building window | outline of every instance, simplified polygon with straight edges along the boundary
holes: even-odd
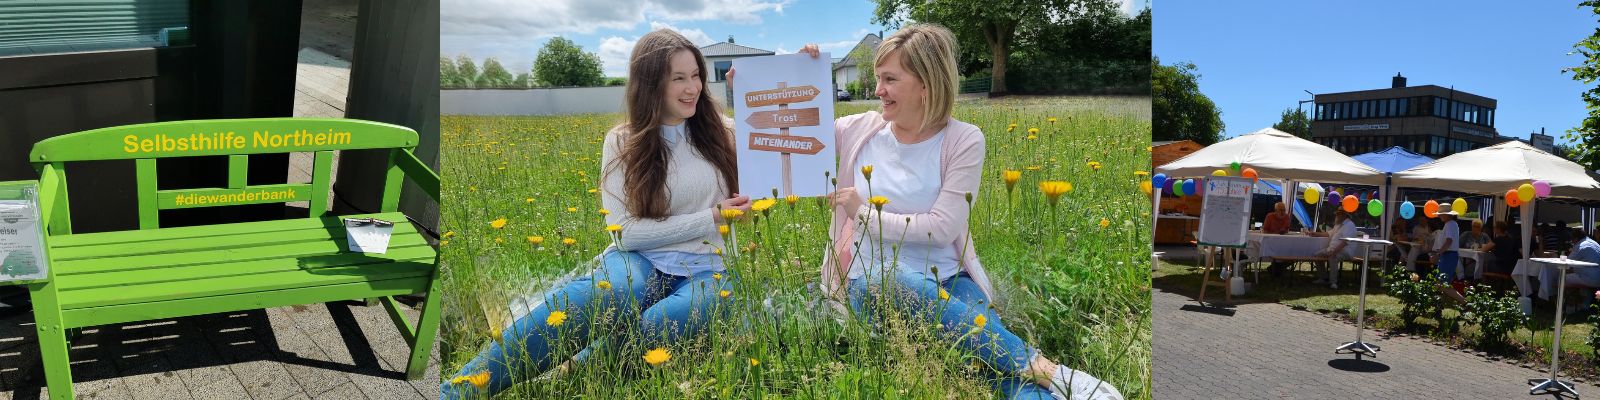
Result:
[[[0,31],[0,56],[29,55],[189,45],[189,0],[131,0],[73,1],[50,0],[44,1],[0,2],[0,16],[7,16]]]

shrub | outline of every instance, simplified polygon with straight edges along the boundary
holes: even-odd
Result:
[[[1412,326],[1414,318],[1425,315],[1431,315],[1439,311],[1441,296],[1436,287],[1439,283],[1438,278],[1432,274],[1420,274],[1396,268],[1386,273],[1384,285],[1390,295],[1398,299],[1403,306],[1400,316],[1406,326]]]
[[[1481,333],[1479,344],[1486,347],[1506,344],[1506,337],[1510,332],[1526,324],[1527,318],[1521,311],[1517,300],[1514,296],[1504,295],[1484,285],[1475,285],[1466,290],[1467,303],[1463,311],[1463,318],[1479,327]]]

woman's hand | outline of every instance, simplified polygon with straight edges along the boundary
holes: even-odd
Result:
[[[829,203],[831,207],[842,208],[845,212],[854,213],[865,203],[853,186],[839,189],[828,195]]]
[[[716,223],[720,225],[730,223],[723,216],[720,210],[737,209],[743,212],[744,215],[749,215],[751,207],[751,202],[748,196],[735,193],[733,197],[718,202],[719,207],[713,210],[713,215]],[[737,219],[744,219],[743,215]]]
[[[818,58],[820,55],[820,51],[818,46],[814,43],[808,43],[796,53],[802,53],[809,54],[813,58]]]

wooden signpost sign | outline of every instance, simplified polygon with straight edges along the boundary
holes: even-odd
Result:
[[[791,55],[743,58],[734,61],[734,68],[740,71],[734,85],[734,92],[740,99],[736,104],[735,116],[740,168],[740,186],[745,193],[765,193],[767,188],[779,189],[782,195],[815,196],[825,194],[827,189],[823,172],[833,171],[832,142],[832,98],[827,96],[831,91],[821,88],[831,88],[827,54],[815,58],[805,55]],[[774,163],[779,167],[778,175],[770,173]]]

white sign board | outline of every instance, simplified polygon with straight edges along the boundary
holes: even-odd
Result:
[[[0,282],[45,280],[48,276],[48,265],[43,245],[44,236],[37,199],[37,188],[32,183],[21,185],[0,187]]]
[[[1252,189],[1255,180],[1249,178],[1212,176],[1204,179],[1205,190],[1202,201],[1202,208],[1197,242],[1206,245],[1242,247],[1246,243],[1252,199]]]
[[[780,196],[795,195],[805,197],[826,195],[828,191],[826,173],[833,173],[835,167],[833,90],[829,53],[823,53],[817,58],[802,54],[739,58],[732,61],[737,74],[732,87],[740,188],[742,192],[757,199],[777,188]]]

